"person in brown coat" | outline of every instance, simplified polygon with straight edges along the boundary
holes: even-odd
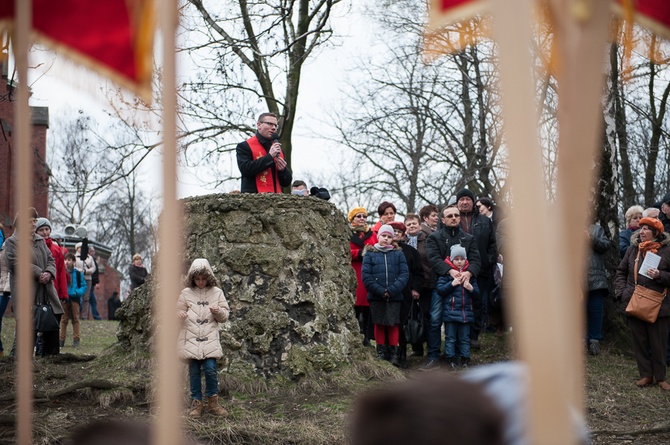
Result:
[[[53,283],[56,276],[56,268],[54,259],[43,238],[35,232],[36,228],[38,215],[36,209],[30,208],[30,233],[21,235],[18,229],[13,234],[5,243],[6,258],[10,275],[10,283],[11,293],[16,299],[18,256],[18,236],[28,236],[31,240],[32,262],[31,268],[34,282],[34,295],[29,304],[34,305],[43,302],[49,303],[52,308],[54,314],[59,322],[63,311],[58,295]],[[59,337],[57,329],[55,332],[38,333],[37,355],[54,355],[59,353]],[[14,227],[18,227],[18,220],[14,219]],[[14,304],[23,304],[23,302],[14,300]],[[14,355],[15,349],[14,345],[11,355]]]
[[[188,287],[182,290],[177,303],[178,317],[183,321],[178,339],[179,357],[188,361],[192,404],[189,416],[194,417],[200,417],[204,409],[201,376],[204,370],[205,382],[205,394],[208,398],[208,410],[218,416],[227,416],[227,411],[218,404],[218,385],[216,359],[221,358],[223,353],[219,337],[219,323],[225,322],[229,316],[229,307],[223,291],[217,286],[218,282],[207,259],[195,259],[190,268],[187,278]]]
[[[640,230],[631,236],[631,245],[626,252],[617,270],[615,278],[615,298],[621,301],[621,308],[624,313],[637,283],[647,288],[659,292],[666,292],[670,284],[670,235],[664,232],[663,224],[659,220],[651,218],[642,218],[640,222]],[[633,347],[640,377],[635,385],[642,387],[650,385],[655,380],[660,388],[666,391],[670,391],[670,385],[666,380],[666,356],[670,315],[670,304],[668,298],[664,298],[657,320],[653,324],[631,316],[626,316],[633,340]],[[661,257],[659,267],[649,269],[646,276],[638,272],[636,283],[635,271],[640,269],[646,255],[651,252]]]

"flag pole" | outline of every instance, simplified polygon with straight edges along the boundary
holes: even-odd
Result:
[[[547,235],[550,224],[549,211],[543,175],[543,165],[537,132],[538,122],[530,47],[532,32],[532,13],[534,4],[529,0],[492,1],[494,34],[499,46],[499,63],[505,135],[509,154],[509,178],[513,195],[514,208],[510,221],[510,251],[507,256],[513,288],[511,311],[515,328],[514,333],[520,358],[527,363],[529,374],[529,428],[526,432],[530,443],[544,445],[548,444],[567,445],[576,443],[571,424],[566,387],[565,365],[555,352],[559,349],[560,335],[564,329],[553,316],[564,295],[560,295],[563,287],[552,270],[554,262],[552,246],[557,242]],[[538,240],[545,240],[542,249],[537,248]]]
[[[14,148],[17,158],[14,174],[14,182],[18,223],[14,229],[17,233],[18,255],[16,294],[14,298],[16,312],[17,370],[17,440],[19,445],[32,445],[33,374],[33,364],[34,328],[32,312],[34,298],[33,283],[30,264],[32,256],[30,241],[30,216],[28,210],[31,206],[33,193],[33,156],[30,143],[31,119],[29,105],[29,89],[27,76],[28,68],[28,56],[32,11],[32,0],[15,0],[16,18],[14,32],[14,54],[18,79],[17,97],[15,104],[15,118],[16,144]]]
[[[177,201],[176,186],[177,182],[176,159],[177,155],[176,142],[176,118],[177,106],[175,49],[178,20],[176,0],[161,0],[159,10],[159,22],[162,33],[163,70],[162,75],[163,147],[163,209],[159,224],[159,249],[157,294],[154,299],[154,312],[157,316],[157,323],[154,327],[155,331],[157,360],[157,398],[158,418],[154,425],[153,433],[154,443],[160,445],[179,443],[181,436],[181,394],[180,369],[177,358],[177,329],[176,304],[180,288],[181,241],[182,211]]]
[[[553,232],[559,240],[557,253],[563,264],[564,275],[557,271],[558,275],[569,277],[560,309],[556,315],[561,318],[559,325],[563,326],[563,340],[560,353],[565,363],[572,364],[567,368],[572,402],[582,412],[584,408],[584,349],[582,343],[585,336],[584,292],[583,287],[591,251],[590,242],[585,230],[593,218],[597,202],[592,201],[592,190],[596,183],[597,163],[603,118],[601,101],[605,77],[606,45],[610,20],[610,5],[606,2],[584,2],[582,13],[575,13],[574,2],[563,0],[553,0],[556,40],[560,61],[557,75],[559,96],[558,111],[559,133],[557,187],[557,206],[559,218],[553,220],[559,227]]]

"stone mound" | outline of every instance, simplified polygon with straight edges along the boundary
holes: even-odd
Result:
[[[222,326],[221,341],[225,355],[221,362],[227,371],[239,377],[270,377],[280,375],[294,379],[315,371],[331,371],[362,353],[361,339],[353,309],[356,278],[350,264],[348,224],[344,215],[331,204],[318,198],[286,195],[221,194],[184,199],[185,223],[185,245],[184,276],[193,258],[208,258],[232,309],[230,320]],[[123,347],[147,349],[151,343],[152,318],[150,308],[155,282],[150,278],[144,285],[134,291],[117,313],[120,323],[118,337]]]

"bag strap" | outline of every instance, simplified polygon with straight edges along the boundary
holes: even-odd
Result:
[[[635,260],[634,271],[634,278],[635,284],[637,287],[638,283],[638,265],[640,254],[639,248],[638,251],[637,256]],[[667,296],[667,292],[668,288],[666,287],[663,292],[663,297]]]
[[[637,257],[636,255],[636,257],[634,267],[634,280],[636,286],[638,283],[638,274],[640,251],[638,247]]]

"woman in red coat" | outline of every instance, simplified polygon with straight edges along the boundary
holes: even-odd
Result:
[[[366,209],[362,207],[357,207],[350,210],[348,214],[348,219],[351,225],[352,233],[350,240],[350,246],[352,266],[356,273],[357,283],[355,307],[355,311],[361,332],[364,336],[363,345],[370,346],[370,339],[373,335],[373,326],[371,322],[369,304],[367,300],[367,292],[364,286],[362,278],[362,271],[363,251],[366,245],[373,245],[377,243],[377,236],[368,226],[366,221],[368,215]]]

